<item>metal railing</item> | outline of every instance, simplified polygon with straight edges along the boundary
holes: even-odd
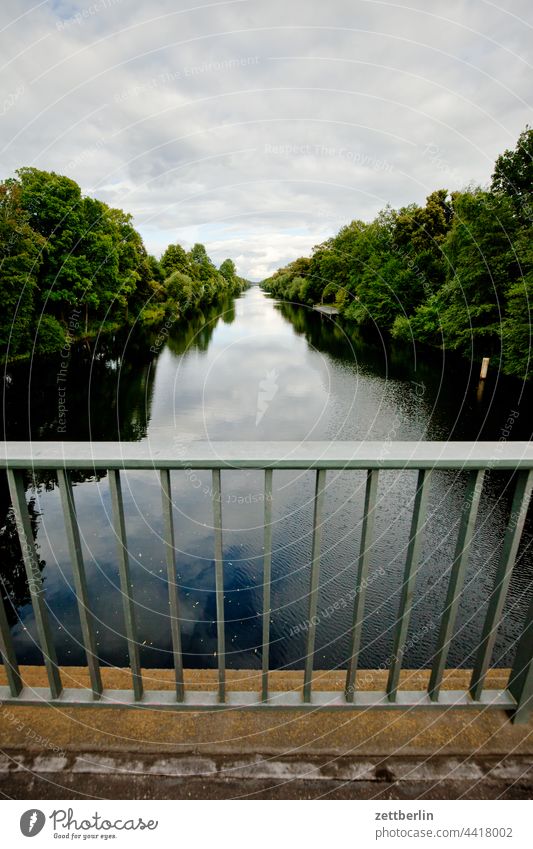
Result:
[[[9,684],[0,688],[0,700],[11,704],[30,705],[136,707],[181,710],[246,709],[352,709],[425,707],[496,708],[512,710],[514,721],[526,721],[533,707],[533,605],[531,601],[506,688],[495,691],[484,686],[529,505],[533,483],[533,447],[530,443],[404,442],[210,443],[192,442],[177,458],[170,447],[157,449],[136,443],[8,443],[0,443],[0,454],[7,476],[38,635],[48,678],[48,689],[23,685],[4,606],[0,603],[0,648]],[[221,469],[264,469],[264,538],[261,688],[256,692],[233,692],[226,689],[223,536],[221,486]],[[316,471],[309,593],[309,621],[302,688],[300,692],[273,690],[269,685],[273,474],[280,469]],[[179,599],[177,585],[170,471],[180,469],[212,470],[215,590],[216,594],[218,686],[216,692],[190,690],[185,687]],[[337,692],[313,689],[313,669],[324,505],[327,470],[366,470],[366,483],[355,596],[344,690]],[[130,570],[120,470],[157,470],[160,476],[175,683],[172,690],[152,691],[144,689]],[[391,665],[384,691],[358,689],[357,678],[379,475],[381,469],[418,470],[418,474]],[[132,682],[131,690],[104,689],[90,613],[88,589],[71,478],[73,470],[105,471],[109,476],[113,520],[117,543],[120,584]],[[399,687],[423,538],[432,470],[467,470],[468,478],[428,690],[404,690]],[[56,470],[91,688],[63,688],[25,493],[24,473],[37,469]],[[510,519],[507,524],[469,688],[463,692],[442,687],[482,491],[484,474],[490,469],[515,471]]]

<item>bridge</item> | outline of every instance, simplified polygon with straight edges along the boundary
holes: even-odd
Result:
[[[531,598],[512,665],[502,686],[493,687],[490,665],[530,501],[533,484],[533,448],[529,442],[294,442],[190,443],[177,457],[171,446],[134,443],[0,442],[0,457],[6,472],[48,686],[36,686],[26,681],[17,659],[4,604],[0,603],[0,647],[7,683],[0,687],[0,701],[9,707],[26,706],[149,708],[176,711],[270,711],[274,710],[341,711],[437,708],[510,711],[514,722],[527,722],[533,707],[533,602]],[[264,475],[264,547],[262,585],[262,667],[256,689],[235,690],[228,687],[225,634],[223,529],[221,470],[261,470]],[[286,690],[272,685],[278,679],[269,664],[271,595],[273,476],[281,469],[314,471],[312,551],[309,567],[307,643],[302,688]],[[183,664],[181,615],[177,584],[170,470],[199,469],[211,471],[217,623],[216,689],[195,688]],[[315,686],[315,645],[321,550],[328,472],[364,470],[366,477],[361,537],[349,643],[342,686],[334,690]],[[158,471],[164,527],[173,663],[171,689],[147,690],[141,665],[122,489],[122,471],[141,469]],[[378,676],[379,688],[359,687],[359,664],[379,475],[385,470],[416,471],[417,479],[391,663],[385,678]],[[72,480],[75,469],[108,474],[129,660],[129,686],[106,688],[97,650]],[[444,604],[429,679],[421,689],[404,689],[400,684],[425,524],[428,499],[433,472],[459,469],[468,475]],[[87,665],[88,686],[65,687],[54,647],[54,623],[50,616],[30,521],[25,482],[28,473],[41,469],[56,470]],[[512,472],[513,491],[511,507],[473,669],[464,689],[448,689],[448,657],[469,557],[475,542],[475,522],[484,492],[483,481],[488,470]]]

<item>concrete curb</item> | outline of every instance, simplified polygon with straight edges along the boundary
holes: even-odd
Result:
[[[6,798],[151,798],[155,799],[220,798],[412,798],[533,798],[533,765],[530,757],[484,758],[437,757],[422,759],[413,757],[369,758],[364,759],[341,757],[331,760],[315,757],[262,758],[256,755],[248,757],[162,756],[130,754],[103,755],[96,752],[81,752],[67,755],[35,754],[13,750],[0,754],[0,792]]]

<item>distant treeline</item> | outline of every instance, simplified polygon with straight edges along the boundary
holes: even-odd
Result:
[[[170,314],[176,318],[223,295],[239,293],[248,283],[237,275],[233,261],[227,258],[217,270],[202,244],[197,244],[187,253],[179,244],[169,245],[160,261],[147,253],[140,235],[133,226],[131,215],[90,197],[84,197],[78,184],[67,177],[33,168],[20,168],[16,177],[0,182],[0,360],[60,350],[72,340],[136,320],[158,323]]]
[[[263,282],[263,288],[281,298],[310,305],[319,302],[335,304],[343,316],[361,326],[373,326],[400,339],[420,342],[460,352],[468,357],[497,356],[504,372],[524,378],[531,376],[531,300],[533,296],[533,130],[528,126],[519,138],[515,149],[506,151],[497,159],[489,190],[473,187],[449,194],[445,188],[432,192],[423,207],[413,204],[395,211],[388,206],[371,223],[355,220],[330,239],[314,248],[311,258],[299,258]]]

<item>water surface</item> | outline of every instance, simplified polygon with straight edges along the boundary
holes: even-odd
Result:
[[[138,327],[70,349],[66,362],[58,355],[8,367],[4,392],[4,435],[6,439],[137,440],[159,447],[164,442],[185,457],[189,440],[383,440],[387,452],[395,440],[530,439],[531,388],[492,372],[484,386],[477,381],[478,364],[369,336],[304,307],[278,303],[253,287],[236,300],[222,303],[163,333]],[[260,667],[261,650],[263,478],[261,472],[222,471],[226,637],[229,667]],[[301,669],[305,651],[314,483],[313,473],[274,473],[271,650],[272,667]],[[183,642],[187,666],[216,666],[216,641],[211,481],[209,472],[180,471],[171,473],[176,534],[176,570],[183,615]],[[327,485],[315,666],[328,669],[345,664],[356,577],[365,481],[364,472],[329,472]],[[143,665],[159,668],[172,665],[159,479],[155,472],[127,473],[123,477],[127,530]],[[361,657],[362,667],[389,666],[417,473],[381,471]],[[78,474],[75,492],[99,650],[103,663],[128,664],[107,476],[89,480]],[[428,521],[405,662],[410,667],[430,664],[462,507],[465,475],[444,471],[433,475]],[[52,470],[27,486],[47,599],[53,618],[60,663],[84,663],[79,622],[55,476]],[[487,479],[449,663],[469,666],[478,640],[510,504],[508,475],[491,472]],[[35,664],[42,661],[4,480],[1,491],[1,572],[19,661]],[[509,664],[522,623],[533,571],[526,532],[493,659],[496,665]],[[65,415],[58,410],[58,376],[66,372]]]

